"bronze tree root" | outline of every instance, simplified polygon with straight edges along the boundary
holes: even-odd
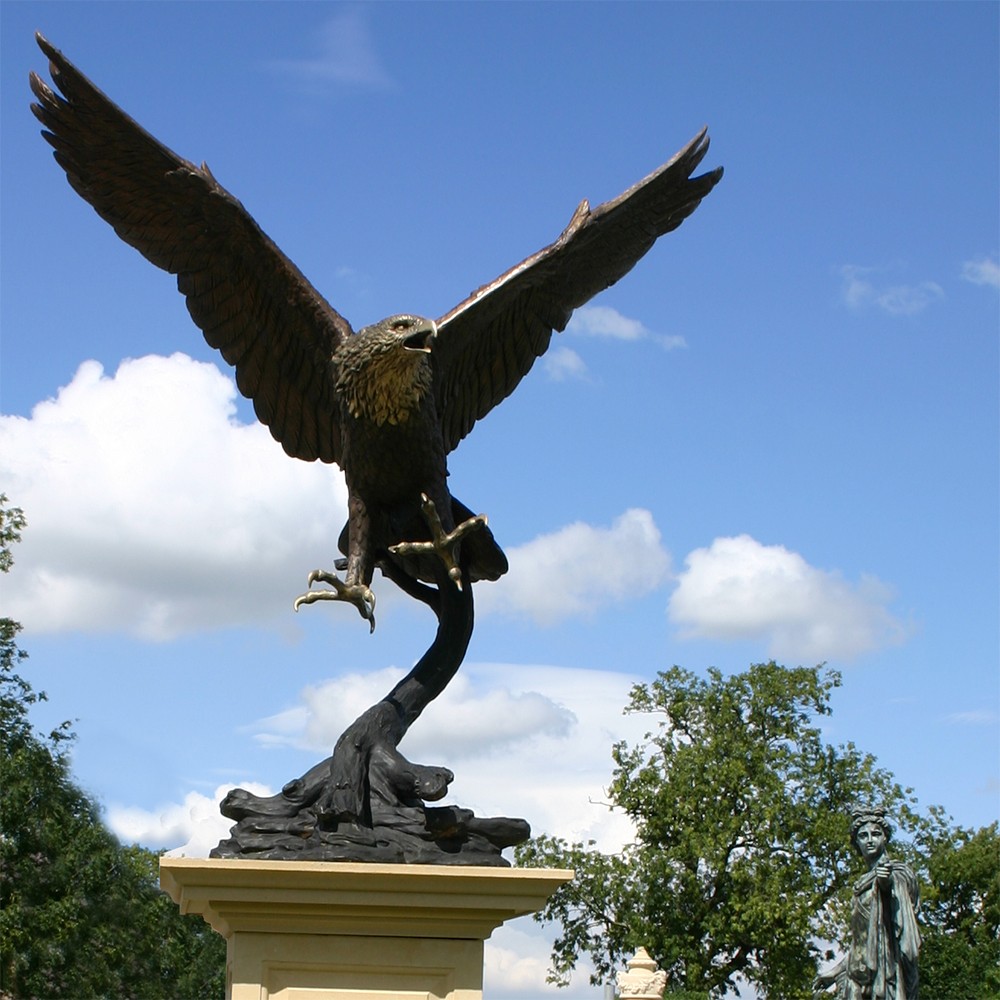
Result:
[[[507,866],[501,850],[528,839],[530,825],[522,819],[478,818],[469,810],[449,805],[435,807],[424,804],[443,799],[454,776],[448,768],[410,763],[396,747],[422,710],[442,692],[460,666],[471,638],[474,617],[471,585],[459,589],[442,564],[435,588],[417,583],[390,560],[380,563],[381,570],[408,593],[432,607],[439,621],[435,638],[419,662],[383,699],[364,712],[339,738],[332,755],[270,797],[260,797],[240,788],[230,791],[221,805],[222,814],[236,821],[228,837],[211,852],[211,857]]]

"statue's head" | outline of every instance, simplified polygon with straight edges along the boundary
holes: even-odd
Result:
[[[363,417],[378,425],[404,423],[432,386],[432,371],[428,361],[437,332],[435,321],[411,315],[396,315],[360,330],[357,335],[347,338],[336,354],[338,369],[337,386],[352,416],[356,418]]]
[[[861,856],[869,860],[883,852],[891,837],[892,827],[888,820],[883,807],[854,807],[851,812],[851,843]]]

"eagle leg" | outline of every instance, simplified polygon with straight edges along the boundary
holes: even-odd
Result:
[[[421,494],[421,510],[431,533],[431,542],[402,542],[389,547],[389,551],[394,555],[403,557],[429,553],[436,554],[444,564],[449,577],[460,590],[462,586],[462,574],[456,556],[457,547],[463,537],[470,532],[484,527],[487,523],[486,515],[478,515],[467,519],[459,524],[450,532],[445,531],[434,503],[426,494]]]
[[[301,606],[323,600],[339,600],[354,604],[363,618],[369,621],[371,633],[375,628],[374,610],[376,601],[375,596],[369,587],[363,584],[349,584],[342,581],[334,574],[321,570],[314,570],[309,573],[307,580],[309,586],[316,582],[322,582],[330,585],[333,590],[310,590],[298,596],[294,602],[294,610],[298,611]]]

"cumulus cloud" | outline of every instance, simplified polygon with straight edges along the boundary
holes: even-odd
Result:
[[[835,572],[813,567],[799,554],[779,545],[764,545],[747,535],[715,539],[709,547],[697,549],[688,556],[669,604],[669,616],[685,636],[724,639],[764,639],[774,657],[817,662],[830,658],[852,658],[867,651],[902,641],[906,631],[886,607],[892,596],[887,587],[872,576],[851,584]]]
[[[629,343],[647,340],[658,344],[666,350],[687,347],[686,341],[682,336],[657,334],[651,331],[639,321],[625,316],[612,307],[588,305],[578,308],[573,314],[566,328],[568,334],[606,339]],[[543,369],[551,380],[558,381],[588,379],[587,366],[580,354],[562,343],[551,347],[542,360]]]
[[[445,764],[457,774],[449,798],[483,816],[520,816],[528,819],[534,832],[561,836],[573,841],[595,840],[605,851],[617,851],[635,835],[628,817],[608,809],[606,791],[612,772],[611,747],[618,739],[636,743],[650,727],[649,717],[623,715],[630,688],[639,678],[609,672],[539,666],[516,666],[509,664],[467,664],[474,686],[488,691],[496,687],[513,695],[533,692],[557,704],[572,714],[572,723],[562,730],[537,731],[507,745],[501,752],[467,755],[460,759],[436,750],[433,734],[446,709],[435,702],[420,718],[420,731],[430,738],[424,747],[412,744],[418,727],[401,743],[401,751],[422,763]]]
[[[1000,288],[1000,264],[997,260],[990,258],[983,258],[967,261],[963,263],[961,272],[963,279],[974,284]]]
[[[509,995],[537,995],[525,991],[536,989],[545,982],[549,958],[544,942],[540,937],[510,929],[507,934],[492,936],[484,950],[484,995],[494,996],[498,988],[502,989]]]
[[[890,283],[879,269],[862,267],[854,265],[846,265],[840,268],[840,274],[843,281],[842,293],[844,301],[851,309],[861,310],[873,307],[893,316],[915,315],[944,296],[943,289],[935,282],[925,281],[914,284]]]
[[[0,415],[0,477],[8,494],[28,515],[29,525],[18,551],[18,586],[8,595],[8,612],[33,632],[122,630],[150,639],[165,639],[200,629],[266,621],[276,615],[305,584],[304,572],[323,558],[331,559],[346,513],[346,489],[338,469],[290,460],[261,424],[241,424],[236,417],[234,382],[213,366],[176,354],[127,360],[110,376],[96,361],[86,361],[56,397],[36,405],[29,418]]]
[[[484,952],[484,995],[492,1000],[536,1000],[540,996],[554,996],[560,1000],[595,999],[595,988],[588,983],[592,965],[584,958],[577,964],[569,987],[556,987],[545,982],[550,964],[551,941],[554,936],[553,927],[543,928],[526,917],[503,925],[486,941]]]
[[[621,602],[658,588],[670,575],[671,560],[650,512],[642,509],[630,509],[617,518],[609,529],[578,522],[509,550],[510,573],[480,593],[479,610],[480,614],[498,613],[527,615],[540,624],[549,625],[573,616],[591,614],[610,601]]]
[[[543,368],[549,378],[555,381],[563,381],[572,379],[581,380],[586,380],[587,376],[586,364],[577,352],[563,345],[558,345],[550,348],[543,357]]]
[[[153,849],[169,847],[168,855],[178,857],[207,857],[211,849],[228,836],[233,822],[220,814],[219,804],[232,786],[225,785],[217,788],[213,796],[193,791],[187,794],[181,803],[169,803],[151,810],[115,805],[107,810],[106,823],[123,843],[138,843]],[[274,794],[267,786],[252,782],[244,782],[240,786],[255,794],[265,796]]]
[[[378,56],[364,12],[357,8],[346,8],[333,15],[314,34],[319,50],[315,57],[273,60],[268,64],[273,69],[314,88],[318,84],[335,83],[379,89],[391,89],[395,83]]]
[[[625,316],[610,306],[583,306],[575,311],[567,327],[567,332],[631,342],[647,339],[655,341],[668,350],[687,346],[683,337],[676,335],[663,335],[652,332],[639,321]]]
[[[453,678],[446,689],[421,718],[421,726],[406,738],[406,750],[411,754],[443,753],[456,760],[498,752],[509,745],[540,736],[563,737],[576,721],[570,710],[536,691],[512,691],[505,687],[475,688],[464,671]],[[315,751],[328,751],[348,725],[393,688],[406,672],[395,667],[371,673],[341,676],[303,690],[299,704],[254,726],[257,741],[267,745],[286,744]]]

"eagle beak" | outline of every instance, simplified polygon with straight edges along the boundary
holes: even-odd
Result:
[[[436,322],[429,320],[417,326],[404,340],[403,345],[405,349],[430,354],[432,342],[437,334]]]

